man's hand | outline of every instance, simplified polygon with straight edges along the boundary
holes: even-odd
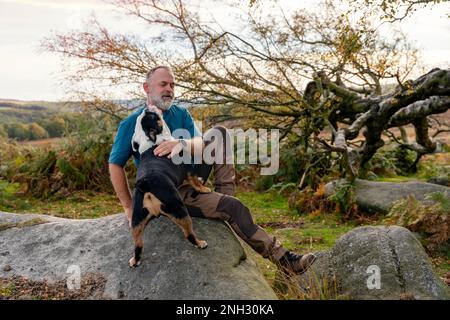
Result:
[[[128,220],[128,224],[131,229],[132,213],[132,208],[124,208],[124,210]]]
[[[169,141],[164,141],[155,148],[154,153],[157,156],[164,156],[168,155],[169,159],[176,155],[177,154],[182,150],[182,146],[179,140],[167,140]]]

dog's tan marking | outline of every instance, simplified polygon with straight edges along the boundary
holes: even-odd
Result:
[[[161,210],[161,202],[154,194],[147,192],[144,196],[143,205],[149,212],[148,216],[136,226],[132,228],[132,235],[135,245],[135,250],[140,247],[141,251],[138,257],[134,256],[129,260],[130,267],[137,267],[141,263],[141,259],[143,246],[143,234],[146,226],[150,219],[154,217],[158,217],[162,214],[178,225],[182,230],[185,238],[194,243],[198,248],[203,249],[207,247],[207,242],[203,240],[199,240],[196,236],[193,230],[192,218],[188,216],[181,218],[176,218],[172,215]],[[203,187],[198,179],[192,176],[192,181],[196,181],[196,185],[199,185]],[[197,191],[202,192],[210,192],[209,188],[204,187],[207,191]]]
[[[189,235],[193,237],[196,244],[195,244],[198,248],[202,249],[207,247],[207,242],[203,240],[199,240],[196,236],[193,230],[193,226],[191,217],[187,216],[183,218],[176,218],[169,214],[162,211],[162,214],[178,225],[182,230],[185,238],[189,239]]]
[[[132,234],[135,245],[135,248],[143,248],[143,234],[146,226],[150,219],[154,217],[159,217],[161,210],[161,202],[152,193],[149,192],[144,194],[143,207],[147,209],[149,212],[148,216],[136,226],[132,230]],[[140,265],[140,259],[138,262],[136,256],[133,256],[129,261],[130,267],[134,267]]]
[[[207,243],[207,242],[203,240],[199,240],[197,241],[198,243],[198,248],[202,249],[206,248],[208,244]]]
[[[148,192],[144,194],[143,207],[147,209],[147,210],[151,213],[149,214],[154,216],[159,217],[159,216],[161,212],[161,202],[156,196],[149,192]],[[147,217],[148,220],[151,217]]]
[[[132,229],[132,233],[133,239],[135,243],[135,246],[142,247],[143,245],[142,235],[144,231],[145,227],[145,223],[143,222],[141,222],[141,223]]]
[[[143,233],[146,225],[144,220],[143,222],[142,222],[138,225],[132,228],[132,236],[134,241],[135,247],[135,248],[138,247],[143,248]],[[136,257],[133,254],[133,256],[129,261],[130,268],[131,267],[135,267],[139,265],[141,261],[137,261]]]
[[[141,261],[137,261],[136,263],[136,258],[133,256],[129,261],[130,268],[131,267],[136,267],[140,265]]]
[[[188,175],[185,181],[186,182],[191,185],[194,189],[195,190],[200,193],[210,193],[211,191],[211,189],[203,185],[200,180],[196,176]]]

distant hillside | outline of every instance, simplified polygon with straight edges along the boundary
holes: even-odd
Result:
[[[36,105],[21,105],[10,102],[1,102],[0,100],[0,108],[2,108],[2,110],[11,109],[35,110],[45,110],[46,108],[47,107]]]
[[[79,103],[69,102],[57,102],[35,101],[24,101],[0,99],[0,124],[4,124],[8,125],[14,123],[18,123],[29,124],[35,122],[41,122],[59,115],[77,112],[81,110]]]
[[[37,101],[25,101],[6,99],[0,99],[0,137],[6,137],[22,141],[60,137],[70,124],[74,114],[79,114],[81,110],[81,103],[77,102],[59,102]]]
[[[61,112],[77,112],[81,111],[81,102],[66,101],[68,102],[61,101],[63,102],[39,101],[26,101],[10,99],[0,99],[0,110],[4,110],[9,108],[13,109],[28,110],[45,110]]]

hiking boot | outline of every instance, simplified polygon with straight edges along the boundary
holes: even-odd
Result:
[[[303,255],[296,254],[288,250],[283,256],[277,263],[278,267],[283,271],[288,274],[302,274],[307,271],[309,267],[313,264],[317,257],[312,253],[310,253]]]

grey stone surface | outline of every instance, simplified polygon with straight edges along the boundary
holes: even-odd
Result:
[[[81,274],[97,274],[107,279],[102,298],[113,299],[277,299],[276,295],[265,280],[254,262],[247,258],[243,248],[228,227],[222,222],[193,218],[195,231],[198,236],[208,242],[208,248],[199,250],[184,239],[180,228],[165,218],[155,219],[147,227],[144,238],[144,254],[142,263],[137,269],[131,269],[128,265],[128,261],[132,254],[133,245],[129,229],[122,213],[98,219],[80,220],[71,220],[42,215],[0,213],[0,272],[0,277],[22,276],[34,281],[47,281],[51,283],[66,279],[72,274],[67,272],[70,265],[80,266]],[[37,219],[46,219],[45,223],[28,226],[24,222]],[[13,227],[13,223],[22,223],[20,227]],[[10,266],[10,271],[4,271],[4,266]]]
[[[421,244],[410,231],[402,227],[394,226],[386,227],[382,226],[376,227],[358,227],[339,238],[331,250],[323,253],[307,273],[297,278],[297,282],[300,287],[304,287],[314,279],[326,279],[330,289],[336,284],[338,295],[353,299],[369,300],[374,299],[403,299],[408,298],[421,299],[450,299],[450,289],[434,272],[430,261]],[[380,281],[380,287],[370,288],[367,281],[374,275],[373,271],[369,272],[371,266],[379,269]],[[369,285],[377,283],[369,281]]]
[[[406,182],[400,183],[382,182],[378,182],[356,179],[354,185],[354,189],[357,203],[360,209],[367,212],[371,212],[388,213],[394,202],[406,198],[411,194],[418,200],[424,200],[428,194],[436,192],[446,192],[450,197],[450,188],[448,187],[435,184],[423,182]],[[326,189],[325,196],[329,196],[333,194],[340,181],[334,181],[326,184]]]

